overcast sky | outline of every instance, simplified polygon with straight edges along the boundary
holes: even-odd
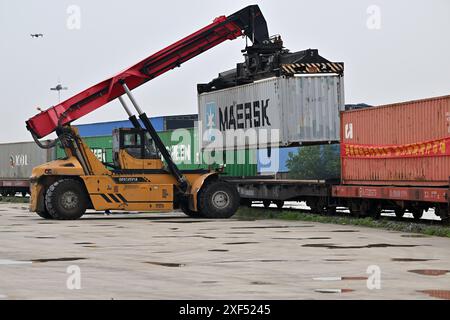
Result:
[[[319,0],[311,1],[293,0],[229,1],[199,0],[186,1],[102,0],[52,0],[0,0],[0,109],[0,142],[25,141],[32,139],[25,127],[25,121],[37,113],[36,107],[47,108],[58,102],[58,93],[48,90],[60,81],[70,89],[61,93],[63,100],[109,77],[166,46],[210,23],[217,16],[231,14],[249,4],[258,3],[267,19],[270,34],[281,34],[286,47],[293,51],[316,47],[322,56],[332,61],[345,63],[345,90],[347,103],[383,104],[413,99],[450,94],[450,0],[412,0]],[[149,116],[197,113],[196,84],[211,81],[219,72],[232,68],[243,59],[240,52],[245,44],[243,38],[226,42],[196,58],[135,90],[135,94]],[[75,122],[83,123],[119,120],[127,117],[117,101],[112,103]],[[73,28],[76,12],[68,10],[72,4],[80,9],[80,29],[69,29],[68,24]],[[31,38],[30,33],[43,33],[45,37]]]

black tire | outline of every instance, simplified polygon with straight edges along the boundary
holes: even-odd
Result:
[[[79,181],[72,179],[63,179],[55,182],[48,188],[45,197],[45,205],[49,214],[55,219],[62,220],[75,220],[80,218],[85,212],[88,204],[88,200],[83,186]]]
[[[184,203],[181,203],[180,206],[181,211],[188,216],[192,218],[202,218],[202,216],[200,212],[193,211],[189,209],[188,204]]]
[[[224,219],[232,217],[238,209],[240,204],[240,196],[235,186],[226,182],[218,181],[214,181],[203,186],[200,192],[198,205],[201,216],[205,218],[214,219]]]
[[[282,200],[278,200],[274,201],[274,203],[277,207],[280,211],[282,209],[284,205],[284,201]]]
[[[268,209],[270,207],[271,203],[271,201],[269,200],[264,200],[263,203],[264,208]]]
[[[37,215],[44,219],[50,220],[54,219],[52,215],[50,215],[50,214],[45,208],[44,211],[36,212]]]

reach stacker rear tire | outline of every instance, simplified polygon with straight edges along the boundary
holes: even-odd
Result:
[[[201,216],[205,218],[214,219],[224,219],[232,217],[238,209],[240,204],[240,196],[235,186],[226,182],[218,181],[214,181],[204,186],[200,192],[198,205]]]

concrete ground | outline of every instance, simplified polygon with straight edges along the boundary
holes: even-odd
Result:
[[[196,220],[185,217],[182,213],[154,214],[87,215],[78,221],[48,221],[28,212],[27,206],[22,204],[0,204],[0,299],[421,299],[450,298],[450,239],[349,226],[291,221]]]

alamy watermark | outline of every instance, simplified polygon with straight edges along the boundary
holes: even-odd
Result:
[[[171,132],[170,139],[167,148],[171,155],[172,159],[178,165],[189,165],[196,164],[211,165],[232,164],[244,165],[249,164],[254,165],[259,164],[264,167],[265,171],[271,171],[276,172],[279,167],[279,153],[280,129],[252,128],[220,131],[219,129],[210,126],[204,127],[200,120],[194,130],[178,129]],[[249,150],[258,155],[256,156],[249,156]]]
[[[72,290],[80,290],[81,288],[81,269],[79,266],[75,265],[71,265],[67,267],[66,272],[69,275],[66,281],[66,285],[67,289]]]
[[[80,6],[76,5],[69,5],[66,10],[67,15],[66,26],[69,30],[80,30],[81,28],[81,10]]]
[[[380,30],[381,28],[381,8],[377,5],[371,5],[367,8],[366,12],[368,16],[366,21],[366,25],[369,30]]]
[[[380,290],[381,288],[381,269],[379,266],[375,265],[371,265],[367,267],[366,273],[370,276],[368,276],[366,284],[368,289],[371,290]]]

